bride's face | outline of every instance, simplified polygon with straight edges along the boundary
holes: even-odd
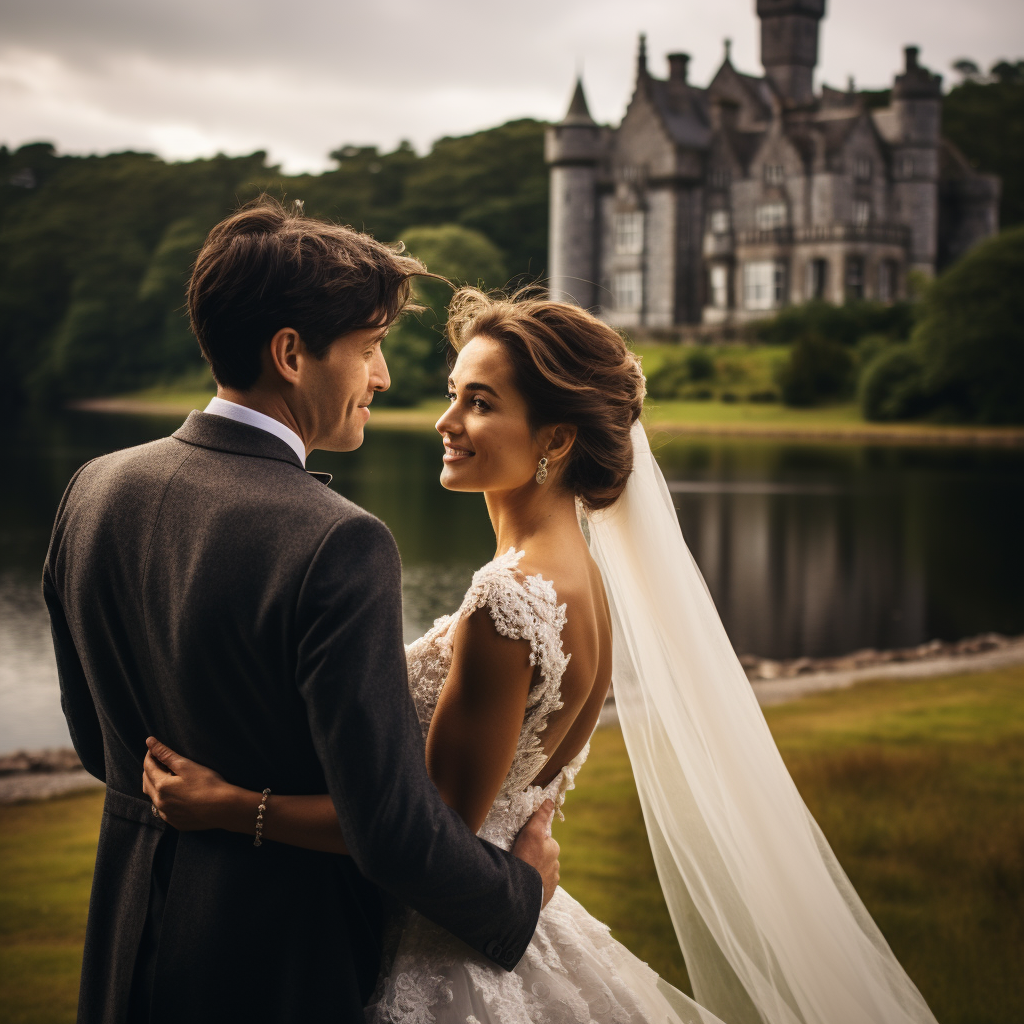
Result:
[[[513,368],[502,344],[479,335],[467,343],[460,352],[449,379],[450,407],[435,425],[445,444],[441,484],[448,489],[462,491],[511,491],[528,485],[533,481],[543,449],[530,427],[526,402],[513,383]]]

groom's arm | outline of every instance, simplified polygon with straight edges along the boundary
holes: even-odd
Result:
[[[64,514],[73,488],[86,463],[72,477],[59,505],[43,571],[42,589],[50,620],[52,638],[58,672],[62,710],[66,718],[72,743],[85,769],[101,781],[105,781],[105,758],[101,728],[92,696],[59,593],[59,583],[63,575],[64,555],[62,548]]]
[[[86,770],[101,781],[105,781],[105,760],[101,729],[95,707],[82,664],[72,637],[63,606],[48,575],[44,574],[43,585],[44,598],[49,614],[60,689],[61,707],[66,719],[73,746]]]
[[[409,693],[402,630],[400,557],[387,527],[361,511],[333,526],[311,562],[299,597],[297,619],[299,639],[298,686],[306,702],[310,726],[345,840],[358,867],[370,880],[509,970],[518,962],[533,935],[543,896],[540,875],[524,862],[474,837],[457,813],[445,805],[426,773],[423,740]]]

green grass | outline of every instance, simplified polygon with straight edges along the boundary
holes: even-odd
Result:
[[[790,349],[789,345],[744,345],[739,344],[699,348],[713,359],[716,376],[706,384],[716,396],[724,392],[731,392],[741,395],[758,391],[777,390],[775,379],[776,368],[788,359]],[[679,354],[694,351],[693,347],[658,344],[633,343],[631,347],[640,359],[645,375],[650,377],[668,360]]]
[[[0,807],[0,1019],[10,1024],[61,1024],[74,1021],[90,888],[103,796],[95,791],[54,801]]]
[[[1024,667],[999,672],[938,679],[866,684],[767,709],[766,717],[797,785],[861,896],[898,957],[943,1024],[1010,1024],[1024,1019],[1019,963],[1024,943],[1024,803]],[[567,820],[554,832],[562,845],[562,885],[613,929],[613,934],[670,981],[688,991],[683,964],[658,887],[620,732],[598,733],[589,762],[567,804]]]
[[[1024,669],[927,680],[869,683],[766,710],[767,719],[801,792],[883,933],[943,1024],[1010,1024],[1024,1019],[1024,993],[1019,983],[1019,958],[1024,941]],[[89,794],[51,802],[0,808],[0,1019],[21,1024],[52,1024],[73,1019],[89,883],[102,796]],[[686,974],[659,890],[621,734],[609,729],[595,735],[591,757],[566,805],[567,817],[554,831],[562,846],[562,885],[665,978],[686,989]]]

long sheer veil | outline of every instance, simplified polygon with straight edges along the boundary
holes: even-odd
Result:
[[[615,699],[657,869],[697,1001],[729,1024],[935,1024],[935,1019],[867,912],[799,794],[783,762],[702,577],[682,537],[672,499],[640,423],[633,426],[634,470],[623,494],[611,508],[587,517],[591,550],[603,574],[613,618]]]

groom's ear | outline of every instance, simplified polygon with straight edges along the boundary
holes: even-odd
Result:
[[[299,383],[302,358],[308,358],[308,354],[298,332],[292,328],[282,328],[274,334],[265,353],[265,362],[277,377],[293,385]]]

